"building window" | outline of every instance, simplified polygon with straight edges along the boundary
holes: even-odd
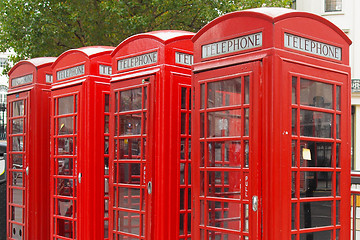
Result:
[[[325,12],[333,12],[342,11],[342,0],[325,0]]]
[[[5,58],[0,58],[0,67],[4,68],[5,67],[7,63],[7,59]]]

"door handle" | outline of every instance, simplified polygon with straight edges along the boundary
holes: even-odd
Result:
[[[78,182],[81,183],[82,175],[80,172],[78,175]]]
[[[29,173],[29,167],[27,165],[25,172],[26,170],[26,174],[28,177]]]
[[[253,196],[252,199],[252,209],[255,213],[258,209],[258,196]]]
[[[149,181],[147,186],[148,194],[151,194],[152,192],[152,183],[153,182]]]

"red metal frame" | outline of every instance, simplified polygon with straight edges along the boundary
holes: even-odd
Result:
[[[210,184],[202,158],[208,159],[210,154],[208,141],[234,140],[235,134],[240,134],[239,140],[247,140],[242,136],[242,125],[221,122],[217,124],[209,121],[209,113],[213,111],[217,112],[234,109],[243,107],[241,104],[233,107],[220,105],[210,110],[205,103],[209,101],[209,83],[245,76],[250,71],[249,140],[250,167],[259,175],[250,175],[249,190],[250,197],[259,196],[258,211],[253,212],[253,202],[249,200],[249,236],[236,228],[235,237],[242,236],[246,239],[267,239],[271,240],[284,239],[349,239],[350,219],[349,211],[350,197],[350,89],[349,46],[351,42],[343,32],[327,20],[313,14],[273,8],[263,8],[231,13],[214,20],[198,32],[193,39],[194,45],[193,85],[195,89],[195,107],[193,111],[193,147],[192,154],[195,206],[193,228],[193,239],[215,239],[216,234],[233,232],[219,225],[215,228],[206,218],[215,209],[207,205],[206,200],[214,197],[203,187]],[[215,127],[230,131],[234,136],[221,135],[222,131],[215,132],[215,136],[208,135],[208,128]],[[325,46],[325,52],[310,51],[309,44]],[[240,181],[242,192],[246,185],[239,175],[229,173],[229,179],[234,178]],[[312,211],[320,211],[326,217],[320,221]],[[298,36],[292,43],[286,38],[286,33]],[[219,83],[214,89],[220,93],[224,91]],[[229,209],[217,207],[215,211],[222,213]],[[252,214],[261,214],[261,219],[251,218]],[[227,196],[218,199],[222,202],[230,201]],[[320,95],[324,98],[326,104],[320,104]],[[239,39],[239,47],[235,50],[234,43]],[[228,155],[230,156],[236,152],[230,148]],[[248,118],[242,111],[239,117]],[[303,101],[311,97],[311,104]],[[292,92],[293,78],[296,91]],[[230,167],[229,171],[237,171]],[[218,170],[219,165],[213,169]]]
[[[48,239],[49,233],[49,182],[48,173],[50,168],[49,163],[49,155],[50,151],[49,140],[49,127],[50,123],[48,118],[50,109],[49,97],[50,93],[50,82],[48,76],[51,76],[51,65],[55,60],[55,58],[37,58],[18,62],[9,72],[9,80],[10,84],[7,98],[8,104],[8,152],[9,156],[8,171],[8,183],[7,181],[8,193],[7,199],[8,205],[7,211],[8,221],[8,239]]]
[[[190,239],[191,235],[188,223],[191,217],[190,209],[191,205],[190,192],[191,185],[189,178],[190,174],[189,169],[190,163],[189,154],[190,137],[188,120],[190,116],[190,93],[192,52],[191,33],[182,31],[159,31],[136,35],[129,38],[120,44],[112,53],[113,59],[112,65],[113,69],[110,94],[111,98],[110,125],[110,169],[110,219],[111,239],[184,239]],[[119,193],[125,188],[127,192],[134,188],[132,202],[119,202]],[[131,139],[140,139],[141,143],[147,142],[134,150],[138,156],[129,156],[129,144]],[[123,222],[129,223],[129,217],[123,213],[134,213],[135,227],[124,226]],[[125,102],[136,105],[135,109],[121,108]],[[135,176],[141,178],[134,181],[127,172],[132,169]],[[139,104],[146,98],[147,106]],[[181,121],[184,117],[182,130]],[[144,95],[146,87],[148,94]],[[122,199],[132,199],[128,196]]]
[[[105,148],[107,143],[106,120],[108,105],[109,82],[110,78],[110,66],[112,47],[96,46],[70,50],[60,55],[53,65],[53,72],[54,82],[51,89],[52,110],[51,117],[51,163],[51,220],[50,237],[58,239],[105,239],[109,236],[105,233],[109,220],[107,206],[109,202],[109,198],[106,193],[106,181],[108,174],[106,170],[106,159],[109,155]]]

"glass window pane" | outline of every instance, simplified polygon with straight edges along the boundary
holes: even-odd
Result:
[[[128,233],[139,235],[140,233],[140,228],[143,227],[139,225],[140,221],[140,214],[122,211],[119,211],[118,216],[118,229],[123,232]]]
[[[24,186],[23,173],[21,172],[12,172],[12,186],[22,187]]]
[[[333,167],[332,163],[333,153],[332,148],[333,150],[333,144],[331,143],[321,142],[305,141],[301,141],[300,144],[300,167]]]
[[[244,101],[245,104],[249,104],[250,92],[250,85],[249,87],[250,83],[250,78],[249,76],[245,76],[244,79],[244,84],[245,82],[244,89],[244,93],[245,91],[244,98],[245,98]]]
[[[333,202],[331,201],[321,201],[317,202],[300,202],[300,227],[301,229],[327,226],[331,226],[332,224],[332,206]],[[322,238],[325,239],[331,239],[329,238]]]
[[[231,142],[225,141],[227,142],[208,142],[208,161],[207,166],[210,167],[233,167],[237,168],[241,167],[241,143],[239,142]]]
[[[297,181],[297,177],[296,179],[297,175],[297,172],[292,172],[292,198],[295,198],[296,197]]]
[[[297,77],[292,77],[292,104],[297,104]]]
[[[74,96],[66,96],[68,97],[63,97],[59,98],[58,103],[58,115],[60,115],[74,113]]]
[[[141,171],[140,170],[140,163],[119,163],[118,172],[118,183],[128,184],[132,184],[139,185],[140,183]]]
[[[186,109],[186,105],[187,93],[187,88],[183,87],[181,89],[181,109]]]
[[[332,236],[332,231],[322,231],[318,232],[312,232],[308,233],[300,234],[300,240],[306,240],[310,239],[315,240],[325,240],[325,239],[329,240],[333,239]]]
[[[59,158],[58,161],[58,169],[57,174],[59,175],[63,175],[72,176],[73,174],[73,159],[71,158]]]
[[[58,155],[73,155],[73,138],[58,138],[57,141]]]
[[[297,167],[297,152],[296,147],[297,149],[296,142],[297,144],[296,140],[293,140],[292,143],[292,167]]]
[[[128,188],[120,187],[118,191],[118,195],[119,207],[128,208],[126,209],[140,210],[140,189],[136,188]]]
[[[201,84],[200,87],[200,109],[204,109],[205,107],[205,84]]]
[[[292,109],[292,135],[297,135],[297,109]]]
[[[240,199],[241,197],[241,187],[239,183],[241,182],[241,172],[237,171],[210,171],[207,173],[208,177],[208,185],[209,183],[207,196],[225,198]]]
[[[235,230],[240,231],[241,229],[241,218],[240,214],[241,214],[240,206],[242,206],[238,203],[230,202],[208,201],[208,205],[209,209],[208,214],[208,221],[207,225],[210,226],[219,228]]]
[[[135,88],[137,89],[132,89],[120,92],[120,111],[126,111],[142,109],[142,88]]]
[[[141,113],[136,114],[122,115],[119,116],[120,122],[120,135],[140,135],[141,133]]]
[[[73,226],[73,222],[68,220],[60,219],[56,219],[56,234],[60,236],[65,237],[71,238],[73,237],[73,233],[74,229]]]
[[[208,96],[208,103],[207,108],[219,107],[224,106],[228,106],[237,105],[241,104],[241,78],[237,78],[233,79],[224,81],[212,82],[208,83],[208,87],[207,92]]]
[[[332,109],[333,107],[333,85],[314,81],[309,80],[301,78],[300,83],[300,104],[303,105],[312,106],[321,108],[325,108]]]
[[[71,116],[72,117],[68,117],[60,118],[58,120],[58,135],[74,134],[74,123],[73,119],[75,119]]]
[[[22,169],[23,167],[23,161],[22,154],[11,154],[12,158],[12,168],[15,169]]]
[[[73,196],[74,187],[73,183],[73,179],[68,179],[58,178],[57,181],[57,185],[56,194],[62,196]]]
[[[13,137],[12,138],[12,151],[17,151],[19,152],[23,151],[24,147],[24,145],[23,136],[15,136]]]
[[[301,198],[312,197],[320,197],[333,196],[332,172],[323,172],[307,171],[305,172],[301,171],[300,174],[300,196]]]
[[[341,110],[341,88],[342,87],[338,86],[336,88],[336,100],[337,98],[336,103],[336,108],[337,110]]]
[[[237,136],[241,136],[241,109],[237,109],[239,110],[231,110],[215,112],[208,112],[207,117],[208,115],[208,137],[214,137]]]
[[[332,137],[333,115],[329,113],[318,112],[316,111],[301,110],[300,113],[300,132],[301,136],[315,137],[326,138],[330,138]]]
[[[106,94],[105,97],[104,110],[105,112],[109,112],[109,94]]]
[[[137,138],[133,138],[135,139],[124,139],[120,140],[119,152],[120,154],[120,159],[141,159],[141,139]]]
[[[245,108],[244,111],[245,116],[244,121],[245,121],[244,126],[244,136],[249,136],[249,108]]]
[[[12,134],[16,134],[23,133],[24,119],[22,118],[20,119],[16,119],[12,120]]]
[[[336,137],[337,139],[341,139],[341,126],[340,128],[341,124],[341,119],[340,115],[336,115]]]
[[[297,203],[292,203],[292,220],[291,227],[292,225],[291,229],[293,230],[297,229],[297,219],[298,221],[297,211],[296,209]]]
[[[19,223],[23,223],[23,210],[22,208],[14,207],[12,206],[11,208],[12,212],[12,216],[11,220],[16,222]]]
[[[17,205],[23,205],[24,203],[23,194],[24,194],[23,190],[17,189],[13,189],[11,190],[12,192],[12,203],[16,204]]]
[[[56,214],[61,216],[68,217],[73,217],[73,201],[71,200],[61,199],[57,199],[57,208],[58,206],[57,212]]]
[[[12,117],[20,116],[24,116],[25,115],[24,108],[24,100],[18,100],[20,101],[16,101],[12,103]]]
[[[336,167],[341,167],[341,162],[340,160],[341,158],[340,153],[341,155],[340,150],[341,150],[340,148],[341,144],[339,143],[337,143],[336,146]]]

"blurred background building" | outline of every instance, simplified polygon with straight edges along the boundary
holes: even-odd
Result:
[[[0,52],[0,141],[5,141],[6,139],[6,99],[8,87],[8,77],[6,74],[2,74],[4,69],[6,66],[8,61],[8,57],[9,57],[11,53],[10,51],[8,52]]]
[[[295,0],[293,7],[297,10],[314,13],[327,19],[333,23],[345,32],[353,42],[350,48],[350,60],[352,84],[352,91],[351,100],[352,108],[351,115],[352,113],[351,132],[352,138],[351,155],[352,169],[360,169],[360,13],[360,0],[354,0]]]

